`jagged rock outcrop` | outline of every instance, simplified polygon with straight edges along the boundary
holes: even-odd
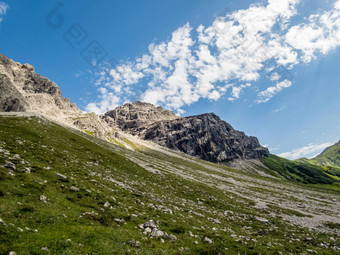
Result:
[[[161,107],[156,107],[152,104],[138,101],[134,103],[128,103],[122,106],[120,106],[104,114],[104,119],[109,123],[118,127],[123,131],[127,130],[133,134],[138,134],[136,130],[142,127],[145,127],[157,121],[166,120],[171,120],[179,118],[173,112],[169,110],[165,110]]]
[[[19,91],[16,88],[13,84],[11,80],[6,75],[2,74],[0,74],[0,92],[1,90],[0,97],[0,111],[9,112],[21,112],[25,111],[28,107],[28,105],[26,101]]]
[[[247,159],[258,159],[269,154],[268,150],[260,145],[257,138],[247,136],[242,132],[234,130],[231,125],[222,120],[213,113],[205,114],[183,118],[179,118],[172,111],[164,111],[161,107],[156,107],[151,104],[138,102],[131,104],[127,104],[105,114],[104,118],[107,122],[117,126],[123,130],[146,140],[150,140],[162,146],[172,149],[213,162],[226,163],[234,160]]]
[[[59,88],[55,83],[44,77],[36,73],[33,67],[28,64],[21,64],[12,60],[0,53],[0,88],[1,92],[0,101],[0,110],[8,112],[15,111],[35,111],[48,116],[58,118],[76,116],[82,113],[75,104],[71,104],[69,99],[63,97]]]
[[[269,156],[269,150],[259,145],[257,137],[246,136],[245,133],[233,129],[231,125],[222,120],[213,113],[208,113],[174,120],[157,122],[151,125],[146,130],[142,129],[141,135],[143,139],[151,140],[161,145],[172,149],[176,149],[190,155],[199,157],[199,158],[213,162],[227,162],[239,159],[258,159],[264,156]]]
[[[63,97],[61,92],[58,86],[47,78],[35,73],[35,69],[30,64],[21,64],[10,59],[0,53],[0,111],[5,112],[36,112],[53,119],[60,123],[75,127],[84,131],[86,130],[103,139],[112,129],[109,125],[95,114],[85,114],[78,109],[76,105],[71,103],[70,99]]]

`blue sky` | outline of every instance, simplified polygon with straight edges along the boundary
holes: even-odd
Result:
[[[0,0],[0,52],[20,63],[31,63],[38,72],[59,84],[64,96],[68,97],[84,111],[104,112],[126,102],[140,100],[146,101],[165,107],[185,116],[209,112],[214,112],[234,127],[256,137],[274,153],[291,159],[313,156],[340,139],[340,74],[339,70],[340,48],[340,0],[243,0],[239,1],[213,0],[157,0],[93,1],[88,0],[46,1]]]

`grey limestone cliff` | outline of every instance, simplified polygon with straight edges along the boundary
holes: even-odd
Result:
[[[172,149],[213,162],[224,163],[235,160],[250,159],[257,159],[269,155],[268,149],[261,146],[257,138],[246,136],[245,133],[233,129],[231,125],[220,119],[219,117],[212,113],[182,118],[178,117],[170,111],[166,111],[159,107],[156,107],[150,104],[139,102],[131,104],[127,104],[105,114],[104,118],[107,122],[117,126],[124,131],[138,136],[143,139],[152,141],[162,146]]]
[[[53,117],[70,116],[80,114],[81,112],[76,106],[75,104],[71,104],[69,99],[63,97],[58,86],[47,78],[37,74],[32,66],[28,64],[21,64],[12,60],[0,53],[0,110],[8,112],[17,111],[34,111]]]

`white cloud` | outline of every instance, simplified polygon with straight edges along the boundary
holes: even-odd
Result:
[[[96,114],[100,114],[106,112],[115,108],[119,106],[120,100],[120,98],[116,95],[114,93],[110,92],[105,88],[102,87],[97,90],[99,91],[100,95],[98,96],[100,100],[98,103],[91,103],[86,106],[85,111],[88,112],[95,112]]]
[[[273,146],[273,147],[269,145],[265,146],[264,144],[264,147],[267,147],[272,154],[274,152],[280,150],[280,145]]]
[[[332,10],[327,12],[323,12],[310,16],[308,23],[296,25],[290,28],[289,32],[288,32],[285,37],[286,42],[290,44],[293,48],[302,52],[304,62],[309,62],[316,57],[316,53],[327,54],[331,50],[335,48],[340,45],[340,1],[337,1],[334,5]]]
[[[2,2],[0,2],[0,23],[3,19],[3,15],[4,17],[7,13],[7,9],[8,11],[9,7],[6,3]]]
[[[297,159],[302,157],[306,157],[311,156],[308,158],[310,158],[314,157],[316,153],[320,153],[323,150],[332,145],[332,143],[328,142],[327,143],[319,144],[310,144],[301,148],[298,148],[291,151],[292,152],[287,152],[279,154],[278,156],[290,159]]]
[[[291,86],[292,84],[292,82],[288,80],[283,80],[285,81],[279,82],[275,85],[277,86],[269,87],[266,90],[259,93],[258,92],[259,99],[256,101],[260,103],[261,103],[269,101],[274,95],[280,92],[285,88],[287,88]]]
[[[223,17],[219,17],[208,27],[201,25],[194,30],[188,23],[174,31],[168,41],[150,44],[148,52],[132,61],[123,63],[112,69],[100,73],[96,84],[104,86],[118,96],[122,97],[121,102],[132,97],[158,105],[175,110],[179,110],[184,106],[197,102],[201,98],[215,101],[220,99],[229,91],[228,100],[232,101],[238,99],[251,84],[261,78],[261,72],[265,71],[269,80],[275,82],[275,86],[270,85],[258,94],[256,102],[261,103],[269,101],[273,96],[292,85],[290,71],[297,64],[311,61],[317,52],[326,53],[340,44],[340,0],[328,11],[319,11],[307,19],[305,23],[292,26],[290,20],[297,12],[297,8],[300,0],[268,0],[267,4],[253,4],[247,9],[235,11]]]
[[[228,98],[229,101],[234,101],[234,100],[239,98],[244,88],[246,88],[252,85],[249,83],[241,85],[238,87],[235,86],[232,88],[231,97]]]

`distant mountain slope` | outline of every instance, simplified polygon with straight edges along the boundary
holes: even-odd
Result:
[[[311,162],[318,165],[327,166],[340,167],[340,141],[335,144],[325,149],[321,154],[314,158],[309,161]]]
[[[327,174],[327,169],[323,168],[320,166],[314,165],[309,163],[293,161],[273,155],[269,156],[271,157],[266,158],[262,158],[261,161],[268,169],[267,171],[275,176],[280,176],[288,180],[296,181],[308,184],[309,183],[315,184],[317,183],[330,184],[334,183],[335,180]]]
[[[340,181],[340,140],[339,142],[325,149],[322,153],[315,157],[311,159],[303,158],[296,160],[294,162],[308,164],[318,166],[322,168],[324,172]]]

